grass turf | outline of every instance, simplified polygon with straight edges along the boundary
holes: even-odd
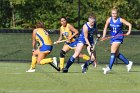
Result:
[[[31,33],[3,33],[1,34],[0,35],[0,60],[27,60],[31,60],[31,52],[32,48],[31,43]],[[140,44],[139,46],[140,40],[140,36],[138,35],[133,35],[126,37],[124,40],[124,44],[121,45],[120,52],[124,54],[126,58],[133,61],[138,64],[140,64],[139,59],[140,61],[140,56],[139,58],[140,52]],[[109,40],[102,42],[98,42],[96,46],[97,58],[98,62],[101,63],[108,63],[108,61],[110,57],[110,51]],[[63,43],[60,44],[52,46],[54,47],[52,53],[47,57],[52,57],[54,56],[59,57],[60,51],[62,49],[63,45]],[[50,34],[52,40],[55,41],[58,39],[59,35],[55,34]],[[66,54],[66,61],[73,53],[73,51],[71,51]],[[86,50],[85,48],[82,52],[86,54],[87,54]],[[81,60],[80,58],[80,62],[83,62],[82,58]],[[20,62],[22,61],[18,61]]]
[[[105,65],[98,64],[98,68],[95,68],[91,65],[88,70],[86,74],[82,74],[80,64],[73,64],[70,69],[68,73],[63,73],[55,71],[50,65],[37,65],[37,68],[35,73],[28,73],[24,72],[29,68],[30,63],[17,63],[1,62],[0,65],[0,93],[113,93],[125,93],[123,92],[132,93],[139,93],[140,91],[140,78],[139,80],[140,74],[140,70],[138,65],[134,65],[131,72],[127,73],[125,65],[120,64],[116,65],[114,65],[113,70],[113,71],[106,75],[104,75],[102,69]]]
[[[140,47],[139,42],[140,44],[140,35],[135,35],[137,36],[130,36],[125,38],[124,43],[121,47],[121,52],[130,60],[134,61],[134,65],[132,70],[129,74],[123,64],[114,65],[113,67],[113,71],[106,75],[103,75],[102,68],[106,66],[105,65],[100,63],[108,63],[109,57],[110,56],[109,45],[108,40],[104,42],[99,42],[96,47],[97,52],[98,66],[96,69],[91,66],[86,74],[82,74],[81,71],[80,64],[73,64],[73,65],[70,69],[69,73],[66,74],[57,72],[49,65],[40,66],[39,64],[37,67],[37,72],[35,73],[26,73],[25,71],[29,69],[30,63],[22,63],[21,61],[15,62],[0,62],[0,93],[94,93],[113,93],[125,93],[123,92],[132,93],[139,93],[140,91],[140,82],[139,78],[140,76],[140,72],[139,65],[135,65],[135,64],[139,64],[140,56],[139,58],[140,50],[139,52]],[[5,34],[0,34],[0,60],[31,60],[31,49],[32,51],[31,42],[31,33],[3,33]],[[48,57],[52,57],[54,56],[59,57],[59,53],[61,49],[63,44],[62,43],[58,45],[54,45],[54,48],[52,52]],[[73,50],[66,54],[66,62],[73,53]],[[57,40],[59,35],[51,35],[51,37],[53,41]],[[82,58],[79,62],[83,62]],[[87,53],[85,49],[84,51],[82,52]]]

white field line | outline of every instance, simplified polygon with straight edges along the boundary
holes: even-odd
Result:
[[[120,92],[135,92],[138,91],[136,92],[140,91],[140,90],[136,89],[131,90],[129,89],[124,90],[118,89],[109,89],[111,90],[107,89],[109,90],[98,90],[101,91],[110,91],[114,92],[112,91],[117,92],[117,91]]]
[[[58,90],[11,90],[6,92],[10,93],[51,93],[58,92]]]

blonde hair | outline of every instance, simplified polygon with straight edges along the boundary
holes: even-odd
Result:
[[[110,10],[112,11],[116,11],[118,14],[118,10],[116,6],[115,6]]]
[[[89,21],[92,20],[95,22],[96,21],[96,17],[94,13],[91,13],[88,18]]]

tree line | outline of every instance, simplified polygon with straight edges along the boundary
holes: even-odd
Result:
[[[42,21],[45,23],[45,27],[48,29],[58,29],[60,26],[60,18],[63,16],[67,18],[69,23],[73,24],[77,29],[78,27],[78,19],[79,21],[78,12],[78,6],[80,1],[80,8],[79,6],[80,12],[80,28],[87,20],[88,14],[92,12],[95,13],[97,20],[97,26],[99,29],[103,29],[106,19],[110,16],[110,12],[111,10],[115,5],[119,11],[120,17],[124,18],[129,21],[133,25],[133,29],[140,29],[140,10],[139,12],[140,6],[140,0],[0,0],[0,24],[0,28],[13,28],[22,29],[29,28],[33,28],[36,22],[41,21]]]

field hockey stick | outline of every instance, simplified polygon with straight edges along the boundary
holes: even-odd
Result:
[[[93,46],[91,47],[91,51],[94,51],[95,49],[95,47],[99,39],[100,38],[96,38]]]
[[[68,40],[62,40],[58,42],[54,42],[53,44],[62,43],[62,42],[66,42]]]
[[[58,71],[60,71],[60,68],[56,67],[53,63],[49,63],[50,65]]]
[[[99,35],[98,33],[93,46],[91,46],[90,51],[94,52],[95,48],[95,47],[101,36],[100,37],[100,33]]]
[[[94,44],[95,45],[91,46],[90,51],[91,53],[90,58],[91,60],[91,57],[93,54],[95,50],[96,45],[99,40],[100,37],[97,37],[95,40]]]
[[[100,41],[104,41],[109,39],[114,38],[121,36],[126,36],[126,34],[121,34],[114,36],[110,36],[103,38],[102,37]]]

